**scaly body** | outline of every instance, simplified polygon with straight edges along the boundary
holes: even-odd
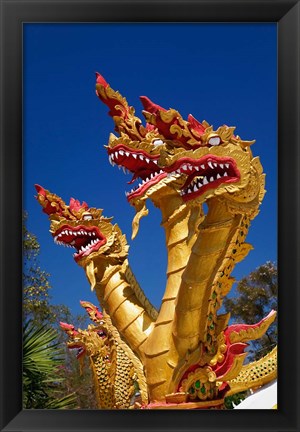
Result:
[[[88,356],[93,374],[95,387],[99,408],[104,409],[124,409],[134,405],[134,398],[137,388],[139,387],[141,403],[146,403],[148,399],[145,378],[142,365],[138,358],[122,339],[118,331],[112,324],[110,318],[106,313],[102,314],[97,307],[88,302],[80,302],[96,325],[89,325],[86,330],[75,329],[71,324],[61,323],[62,329],[67,333],[71,340],[68,344],[69,348],[79,350],[77,358],[82,359],[84,355]]]

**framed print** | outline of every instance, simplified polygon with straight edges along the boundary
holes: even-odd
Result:
[[[296,407],[299,401],[297,360],[299,331],[297,283],[299,276],[297,265],[299,242],[298,167],[299,117],[299,2],[203,2],[147,2],[1,1],[2,50],[1,243],[1,431],[74,429],[79,430],[268,430],[297,431],[299,424]],[[90,360],[94,386],[71,385],[71,396],[46,399],[44,388],[42,405],[24,387],[26,336],[22,336],[22,317],[32,318],[32,296],[46,308],[40,322],[58,321],[69,338],[68,348],[75,348],[84,368]],[[277,302],[277,258],[278,262],[278,392],[273,388],[269,405],[251,405],[251,396],[246,399],[245,409],[224,409],[225,397],[252,387],[235,380],[244,367],[245,350],[250,350],[248,368],[255,364],[270,379],[252,378],[254,388],[273,381],[271,370],[277,351],[275,335],[267,333],[272,351],[258,364],[254,354],[265,346],[254,344],[275,321]],[[34,267],[44,284],[32,295],[32,285],[25,285],[28,269],[24,260],[23,210],[28,213],[26,228],[37,237],[40,267]],[[261,306],[265,318],[255,321],[255,294],[260,289],[253,272],[276,272],[276,285],[267,306]],[[248,284],[242,310],[252,307],[253,322],[240,326],[227,315],[235,305],[233,277]],[[68,366],[59,363],[59,353],[51,354],[60,373],[48,376],[58,388]],[[88,317],[81,328],[73,321],[78,313]],[[50,283],[52,301],[47,300]],[[247,316],[237,313],[233,318]],[[73,356],[79,374],[79,364]]]

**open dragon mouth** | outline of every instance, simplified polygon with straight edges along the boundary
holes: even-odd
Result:
[[[82,345],[74,343],[69,343],[68,346],[69,349],[72,350],[77,350],[76,357],[78,359],[84,355],[86,351],[86,350]]]
[[[151,155],[140,149],[136,150],[132,150],[124,145],[118,145],[112,149],[108,148],[109,160],[112,165],[116,165],[123,168],[124,173],[130,172],[134,175],[128,184],[133,184],[136,180],[140,182],[135,186],[129,192],[125,192],[128,201],[129,201],[142,195],[151,187],[167,176],[165,172],[158,167],[157,162],[158,164],[159,155]]]
[[[180,193],[182,196],[183,200],[187,201],[201,195],[209,189],[216,189],[221,184],[225,184],[237,182],[240,178],[240,174],[235,161],[231,158],[225,157],[220,157],[211,155],[207,155],[199,159],[193,159],[188,157],[184,157],[178,160],[166,170],[172,174],[185,174],[187,177],[186,181],[182,187]]]
[[[65,225],[58,230],[53,234],[55,244],[57,244],[75,248],[76,252],[73,254],[75,261],[79,261],[82,258],[87,256],[91,253],[99,250],[102,245],[106,243],[106,239],[101,233],[97,227],[93,226],[86,226],[82,225],[74,227]]]

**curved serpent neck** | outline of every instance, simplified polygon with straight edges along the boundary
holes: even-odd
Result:
[[[98,407],[102,409],[110,409],[115,406],[116,402],[115,403],[114,385],[112,381],[111,382],[111,377],[108,364],[101,352],[95,356],[89,358],[90,366],[92,371],[95,388],[95,392],[97,400]]]
[[[104,311],[105,328],[107,340],[95,347],[94,352],[90,352],[89,356],[90,364],[93,374],[98,405],[102,409],[116,409],[129,408],[135,390],[134,381],[138,382],[142,402],[147,403],[148,399],[147,388],[142,363],[128,346],[121,338],[117,329],[113,326],[109,315]],[[93,338],[86,344],[93,346]]]
[[[142,359],[144,355],[144,345],[147,338],[153,327],[153,318],[146,310],[142,302],[138,299],[128,278],[131,273],[127,259],[122,263],[111,264],[100,257],[94,259],[92,272],[94,279],[94,285],[97,297],[102,308],[108,312],[111,318],[112,322],[127,342],[131,349]],[[91,277],[91,268],[87,273],[89,280]]]
[[[176,392],[177,372],[182,366],[181,359],[186,357],[187,353],[198,349],[200,340],[205,343],[210,359],[213,356],[217,334],[216,328],[225,323],[222,319],[218,324],[217,311],[221,305],[221,299],[230,289],[232,282],[229,276],[235,263],[243,257],[249,250],[244,244],[244,239],[249,226],[249,217],[241,214],[233,214],[228,211],[225,203],[216,199],[210,201],[208,213],[199,226],[187,234],[189,224],[193,220],[199,220],[199,208],[185,208],[178,220],[174,219],[166,226],[168,257],[168,275],[167,286],[161,309],[153,330],[147,341],[145,350],[146,358],[145,366],[150,402],[163,400],[166,394]],[[235,248],[237,253],[233,253],[233,246]],[[179,240],[172,242],[171,238]]]
[[[147,340],[145,347],[145,358],[144,362],[147,381],[150,399],[151,401],[163,399],[169,384],[169,378],[172,376],[174,368],[177,363],[178,357],[175,351],[172,336],[172,325],[174,317],[176,299],[181,281],[181,277],[186,267],[192,246],[197,236],[198,228],[202,215],[200,206],[188,207],[182,203],[182,199],[176,194],[168,194],[162,200],[161,195],[159,201],[152,198],[155,205],[160,208],[162,215],[162,224],[165,230],[168,255],[167,274],[166,288],[164,293],[160,310],[152,331]]]
[[[178,301],[176,306],[173,332],[176,347],[182,356],[188,351],[193,351],[198,347],[200,340],[210,347],[217,334],[216,330],[217,322],[216,312],[221,307],[221,298],[230,288],[233,281],[229,277],[238,256],[237,250],[240,248],[249,226],[249,217],[230,213],[227,209],[226,204],[214,198],[208,203],[209,209],[206,217],[200,228],[198,236],[191,253],[188,264],[182,276],[182,281],[178,296]],[[207,331],[208,320],[211,331]],[[237,238],[242,231],[241,238]]]

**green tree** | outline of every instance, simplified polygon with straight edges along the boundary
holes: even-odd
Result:
[[[65,394],[63,385],[64,379],[61,369],[64,364],[64,353],[62,347],[57,341],[58,337],[57,332],[53,329],[42,326],[37,327],[29,321],[24,325],[23,340],[23,407],[26,409],[67,409],[76,408],[76,398],[74,393]]]
[[[236,290],[238,294],[234,297],[224,299],[224,305],[226,312],[231,312],[231,317],[235,323],[255,324],[267,315],[271,309],[277,310],[278,288],[277,265],[269,261],[260,266],[246,277],[243,278],[238,282]],[[277,321],[276,319],[261,339],[251,342],[248,359],[252,360],[260,358],[273,349],[277,342]]]
[[[26,227],[27,215],[25,212],[23,215],[23,293],[23,317],[25,322],[30,319],[36,324],[42,324],[46,322],[54,322],[54,317],[49,302],[49,291],[51,287],[49,281],[49,274],[40,268],[38,260],[38,256],[40,251],[40,246],[35,235],[29,232]]]

